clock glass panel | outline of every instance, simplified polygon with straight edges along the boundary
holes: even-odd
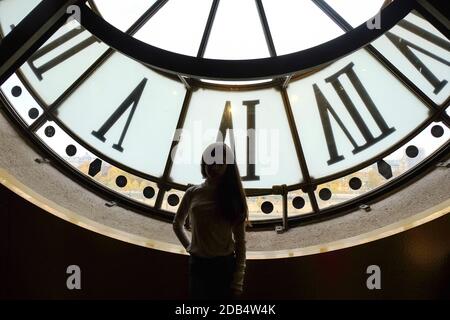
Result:
[[[450,43],[435,27],[416,12],[411,12],[391,30],[365,47],[323,66],[287,77],[255,81],[199,81],[186,76],[164,73],[125,55],[104,43],[73,19],[64,25],[1,86],[1,97],[8,109],[42,147],[98,188],[149,211],[173,215],[188,185],[201,183],[200,158],[205,146],[216,141],[224,141],[235,149],[238,165],[246,191],[252,220],[261,222],[281,220],[286,206],[288,218],[314,215],[364,197],[374,191],[394,182],[447,146],[449,142],[448,109],[450,90]],[[199,57],[226,59],[248,59],[281,55],[320,45],[345,33],[324,11],[324,5],[329,6],[354,28],[375,15],[383,5],[383,1],[369,1],[363,6],[360,1],[288,1],[284,4],[270,0],[254,1],[153,1],[113,2],[98,0],[89,2],[91,8],[116,27],[145,42],[173,52]],[[0,22],[2,37],[6,36],[40,1],[0,0]],[[273,43],[267,40],[268,29]]]

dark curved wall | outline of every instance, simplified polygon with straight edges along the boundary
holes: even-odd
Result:
[[[10,299],[129,299],[187,299],[187,256],[166,253],[129,244],[94,233],[64,221],[34,206],[0,185],[0,297]],[[420,298],[450,298],[450,214],[399,234],[367,244],[323,254],[287,259],[248,261],[245,299],[336,299],[359,298],[363,299]],[[66,268],[70,265],[80,265],[82,290],[67,290],[66,285]],[[373,264],[381,267],[381,290],[368,290],[366,286],[366,268]]]

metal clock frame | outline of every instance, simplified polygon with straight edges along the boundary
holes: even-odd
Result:
[[[100,158],[125,171],[158,184],[159,190],[154,208],[134,201],[92,181],[66,163],[35,136],[34,132],[48,119],[54,121],[76,141],[87,149],[91,148],[59,121],[53,113],[63,101],[105,61],[111,56],[115,49],[134,58],[155,71],[183,83],[187,90],[177,128],[183,127],[192,93],[199,88],[208,88],[227,91],[248,90],[276,87],[280,90],[304,181],[295,185],[256,189],[246,189],[247,196],[281,194],[283,201],[283,219],[270,219],[252,222],[256,228],[270,228],[282,222],[285,229],[291,226],[313,222],[346,213],[363,203],[368,203],[392,193],[430,169],[432,165],[449,154],[450,141],[414,169],[408,171],[392,181],[362,196],[327,209],[319,209],[313,190],[319,185],[346,176],[382,159],[409,141],[434,121],[441,121],[450,128],[450,120],[445,111],[450,103],[450,97],[441,105],[436,104],[369,43],[386,32],[411,11],[416,10],[449,38],[448,25],[426,8],[427,0],[396,1],[382,9],[383,29],[368,33],[364,25],[354,29],[323,0],[311,0],[346,32],[343,36],[314,48],[283,56],[277,56],[270,30],[261,0],[255,0],[271,58],[233,61],[207,59],[203,57],[220,0],[213,1],[197,57],[189,57],[160,49],[141,42],[131,37],[169,0],[159,0],[148,10],[124,33],[109,24],[98,15],[94,1],[88,1],[92,10],[82,0],[43,0],[0,44],[0,85],[13,73],[17,72],[23,83],[42,107],[45,113],[29,127],[21,126],[24,133],[49,155],[58,160],[56,164],[63,171],[76,176],[78,180],[102,196],[108,196],[144,214],[150,213],[155,217],[170,221],[174,214],[160,209],[165,193],[171,189],[185,190],[187,186],[168,181],[173,160],[167,158],[164,173],[161,177],[154,177],[127,167],[95,151]],[[432,116],[414,131],[382,153],[351,168],[317,179],[310,177],[286,89],[292,79],[298,79],[362,47],[374,57],[428,107]],[[82,9],[82,26],[111,47],[51,106],[46,106],[40,97],[24,79],[18,69],[67,19],[66,7],[75,3]],[[310,197],[313,213],[295,217],[288,217],[287,206],[287,193],[301,188]],[[200,80],[204,78],[226,80],[259,79],[269,77],[275,80],[261,84],[232,86],[206,83]],[[20,122],[20,118],[2,96],[10,118]],[[131,53],[126,47],[131,44],[139,49]],[[171,151],[177,144],[173,140]]]

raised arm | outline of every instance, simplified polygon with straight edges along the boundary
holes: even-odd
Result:
[[[246,266],[246,248],[245,225],[245,221],[234,225],[232,230],[234,238],[235,244],[236,264],[236,268],[234,272],[231,287],[232,289],[241,293],[243,292],[243,288],[244,278]]]
[[[188,251],[191,242],[184,228],[184,224],[188,214],[192,196],[194,186],[190,186],[186,191],[179,206],[174,218],[173,223],[173,229],[177,237],[185,249]]]

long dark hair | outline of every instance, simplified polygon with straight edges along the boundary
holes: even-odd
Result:
[[[219,142],[209,145],[202,154],[201,167],[201,173],[204,178],[208,178],[206,168],[213,163],[207,163],[205,159],[214,159],[214,162],[223,161],[218,163],[226,163],[226,170],[219,183],[218,191],[216,195],[220,208],[222,208],[221,212],[228,221],[234,225],[238,223],[246,222],[246,225],[251,225],[248,218],[248,208],[246,198],[241,179],[234,152],[225,143]],[[222,152],[222,157],[216,157],[216,152]]]

